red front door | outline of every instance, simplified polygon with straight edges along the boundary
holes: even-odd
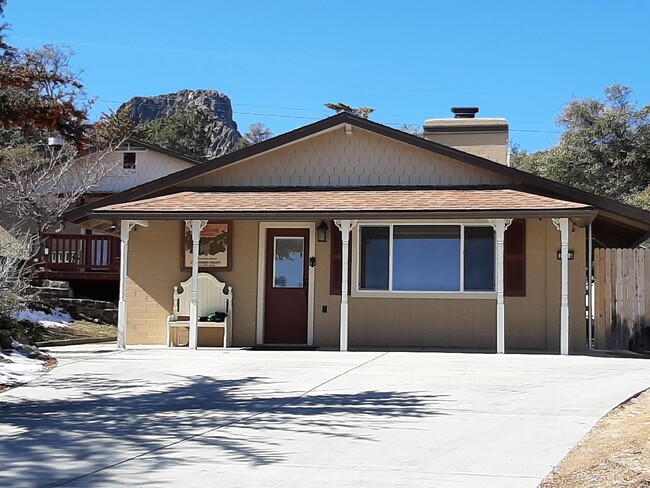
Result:
[[[308,298],[308,277],[309,229],[267,229],[266,264],[265,303],[264,338],[265,343],[286,344],[307,344]]]

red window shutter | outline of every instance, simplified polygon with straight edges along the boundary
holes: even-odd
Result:
[[[526,296],[526,220],[514,220],[505,233],[505,256],[504,265],[505,269],[504,284],[504,288],[505,296],[520,297]]]
[[[330,233],[331,250],[330,259],[330,295],[341,295],[342,271],[342,235],[332,220],[330,223]],[[350,294],[351,284],[351,240],[350,238],[349,249],[349,261],[348,284],[348,294]]]

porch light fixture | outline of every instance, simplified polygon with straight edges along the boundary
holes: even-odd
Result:
[[[321,221],[321,222],[317,227],[316,229],[317,233],[317,242],[327,242],[327,235],[328,227],[325,221]]]

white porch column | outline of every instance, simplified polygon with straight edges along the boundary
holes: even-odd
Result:
[[[119,289],[118,314],[117,347],[120,349],[125,349],[126,343],[127,308],[125,295],[128,266],[128,244],[130,231],[136,225],[136,221],[122,220],[120,224],[120,274]]]
[[[564,355],[568,355],[569,351],[569,269],[568,265],[569,235],[569,222],[568,218],[553,218],[552,221],[557,230],[561,232],[561,282],[560,337],[560,354]]]
[[[357,224],[356,220],[334,220],[335,224],[340,230],[342,234],[342,270],[340,320],[340,351],[347,351],[348,347],[348,281],[349,259],[349,238],[351,230]]]
[[[496,351],[499,355],[505,353],[505,312],[504,289],[504,246],[505,232],[512,222],[512,219],[490,219],[489,222],[495,230],[496,238],[496,281],[497,303],[496,317],[497,335],[497,340]]]
[[[186,220],[186,226],[191,230],[192,238],[192,286],[190,308],[189,344],[189,349],[196,349],[198,341],[198,274],[200,233],[207,224],[207,220]]]

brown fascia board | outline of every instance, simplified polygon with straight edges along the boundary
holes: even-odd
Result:
[[[64,219],[76,222],[80,221],[94,209],[102,206],[129,201],[162,191],[182,182],[297,141],[343,124],[349,124],[355,127],[456,160],[490,171],[507,176],[526,185],[537,189],[536,193],[549,194],[562,197],[571,201],[592,205],[637,221],[650,232],[650,212],[626,205],[609,198],[599,196],[562,184],[447,146],[365,119],[360,118],[348,113],[340,113],[248,147],[138,186],[90,204],[71,210],[64,215]]]

